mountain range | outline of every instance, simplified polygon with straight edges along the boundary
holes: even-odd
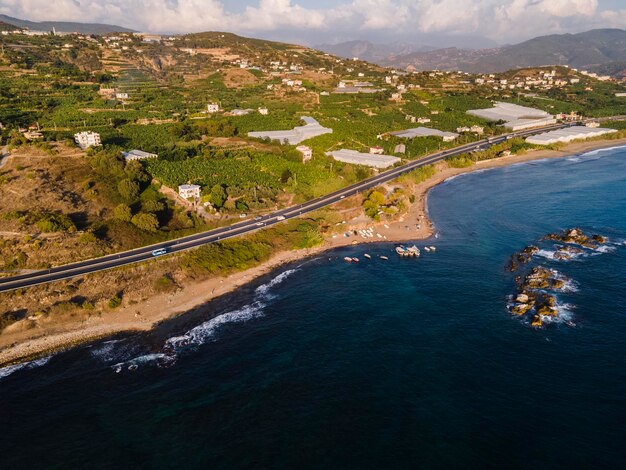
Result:
[[[425,45],[414,45],[404,42],[396,42],[388,44],[375,44],[371,42],[362,40],[356,40],[334,44],[325,44],[313,46],[314,48],[333,55],[344,58],[352,58],[357,57],[362,60],[374,63],[384,63],[399,57],[409,56],[414,53],[423,53],[432,51],[438,48]]]
[[[34,22],[11,17],[6,15],[0,14],[0,22],[18,27],[19,28],[37,31],[52,31],[54,29],[60,32],[74,32],[84,34],[94,34],[98,35],[119,32],[124,32],[129,33],[134,31],[130,29],[119,26],[106,24],[53,21]]]
[[[357,57],[374,62],[380,65],[405,69],[410,68],[417,70],[459,70],[476,73],[502,72],[510,69],[548,65],[566,65],[571,67],[598,70],[615,75],[626,75],[626,31],[619,29],[597,29],[582,33],[542,36],[518,44],[486,49],[465,49],[454,47],[438,49],[426,46],[414,46],[403,44],[375,45],[365,41],[355,41],[333,45],[324,45],[318,46],[322,51],[345,57]]]

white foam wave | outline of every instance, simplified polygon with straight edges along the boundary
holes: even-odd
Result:
[[[571,326],[574,326],[573,319],[574,317],[573,310],[575,307],[574,305],[566,303],[560,303],[558,301],[555,307],[558,312],[556,316],[542,315],[541,318],[542,322],[546,324],[552,324],[565,323]]]
[[[599,149],[594,150],[580,154],[580,156],[584,157],[589,156],[593,156],[597,155],[601,153],[614,151],[615,150],[622,149],[626,148],[626,145],[621,145],[623,146],[618,146],[610,147]]]
[[[23,363],[11,365],[6,367],[0,368],[0,379],[3,379],[16,372],[23,369],[27,370],[35,368],[40,367],[48,363],[52,356],[49,356],[41,358],[35,360]]]
[[[195,327],[182,335],[170,338],[166,342],[165,349],[175,351],[182,347],[192,345],[199,345],[204,343],[214,335],[217,329],[226,324],[231,323],[239,323],[263,316],[263,310],[266,304],[259,302],[247,305],[240,309],[222,314],[207,321]]]
[[[264,297],[268,296],[270,289],[281,283],[294,273],[298,271],[296,267],[295,269],[286,270],[275,277],[267,283],[260,286],[256,288],[255,293],[256,295]]]
[[[153,363],[155,363],[161,367],[167,367],[172,365],[176,360],[176,356],[171,355],[164,353],[153,353],[140,356],[125,362],[118,363],[110,367],[118,374],[124,370],[133,371],[138,369],[142,365]]]
[[[616,247],[611,245],[602,245],[600,246],[594,250],[596,253],[603,254],[614,252],[616,251]]]
[[[237,310],[230,311],[219,315],[199,325],[180,335],[169,338],[165,341],[162,351],[137,357],[133,359],[115,364],[111,367],[117,374],[125,370],[133,371],[145,364],[155,364],[160,367],[169,367],[175,363],[181,350],[186,347],[202,345],[215,336],[216,331],[223,325],[231,323],[242,323],[254,318],[262,317],[269,302],[274,298],[271,294],[271,289],[282,282],[300,268],[294,268],[281,273],[255,290],[255,297],[253,302]],[[110,354],[114,345],[103,344],[98,353],[105,355]]]
[[[536,256],[542,257],[547,259],[554,260],[555,258],[556,251],[553,251],[541,249],[537,251]]]

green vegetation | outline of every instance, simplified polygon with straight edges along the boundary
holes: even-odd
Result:
[[[194,276],[213,275],[225,275],[233,272],[247,269],[269,259],[273,253],[283,250],[310,248],[319,245],[322,241],[320,221],[313,219],[304,220],[290,220],[278,226],[235,240],[231,240],[204,246],[185,255],[182,262],[184,269]]]
[[[118,308],[121,304],[122,303],[122,299],[120,294],[117,294],[109,300],[107,305],[110,309],[114,309]]]

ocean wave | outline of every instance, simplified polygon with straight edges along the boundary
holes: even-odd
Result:
[[[154,363],[161,367],[168,367],[172,365],[176,362],[176,356],[164,353],[153,353],[140,356],[127,361],[115,364],[111,367],[117,374],[125,370],[132,371],[137,370],[140,366]]]
[[[224,325],[234,323],[241,323],[264,316],[264,310],[275,297],[271,293],[271,289],[285,281],[289,276],[298,271],[299,267],[282,272],[268,282],[256,288],[253,301],[239,309],[223,313],[206,321],[182,334],[168,338],[163,345],[162,352],[143,355],[127,361],[117,363],[111,367],[117,373],[126,370],[133,371],[146,364],[155,364],[159,367],[169,367],[175,363],[180,352],[186,348],[204,344],[215,336],[218,329]],[[110,354],[115,345],[105,345],[100,348],[99,353],[105,357]]]
[[[559,324],[564,323],[570,326],[575,326],[573,320],[574,316],[573,311],[576,307],[572,304],[566,303],[561,303],[557,302],[555,307],[558,312],[556,316],[545,315],[541,315],[541,319],[544,324]]]
[[[298,268],[287,270],[281,273],[275,277],[267,283],[260,286],[256,288],[255,292],[256,296],[267,297],[269,294],[270,289],[281,283],[294,273],[298,271]]]
[[[35,368],[40,367],[48,363],[52,356],[48,356],[24,363],[7,366],[0,369],[0,379],[5,378],[20,370],[27,370]]]
[[[211,319],[193,328],[182,335],[169,338],[165,343],[164,350],[169,351],[176,352],[183,347],[195,345],[201,345],[211,338],[220,327],[229,323],[240,323],[263,316],[263,310],[266,306],[265,302],[257,302],[247,305],[240,309],[225,313]]]
[[[617,247],[613,245],[602,245],[597,248],[593,250],[599,254],[604,254],[611,253],[616,251]]]
[[[551,270],[554,279],[564,282],[563,287],[557,290],[567,293],[578,292],[579,288],[578,283],[572,279],[559,272],[555,270]]]
[[[601,153],[614,151],[617,150],[626,148],[626,145],[622,145],[620,146],[608,147],[606,148],[598,149],[587,152],[580,154],[581,157],[593,156],[597,155]]]

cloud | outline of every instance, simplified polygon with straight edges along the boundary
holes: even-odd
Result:
[[[434,34],[447,35],[480,35],[501,42],[527,38],[535,35],[576,31],[597,27],[623,26],[626,22],[626,10],[599,10],[599,0],[354,0],[326,8],[307,7],[302,4],[305,0],[250,0],[250,5],[237,13],[229,11],[227,0],[0,0],[0,12],[12,16],[39,21],[56,20],[112,23],[138,30],[175,33],[213,30],[228,31],[252,35],[256,33],[289,34],[293,37],[297,32],[308,37],[315,33],[324,38],[341,32],[344,36],[365,37],[369,34],[384,33],[388,35]]]

